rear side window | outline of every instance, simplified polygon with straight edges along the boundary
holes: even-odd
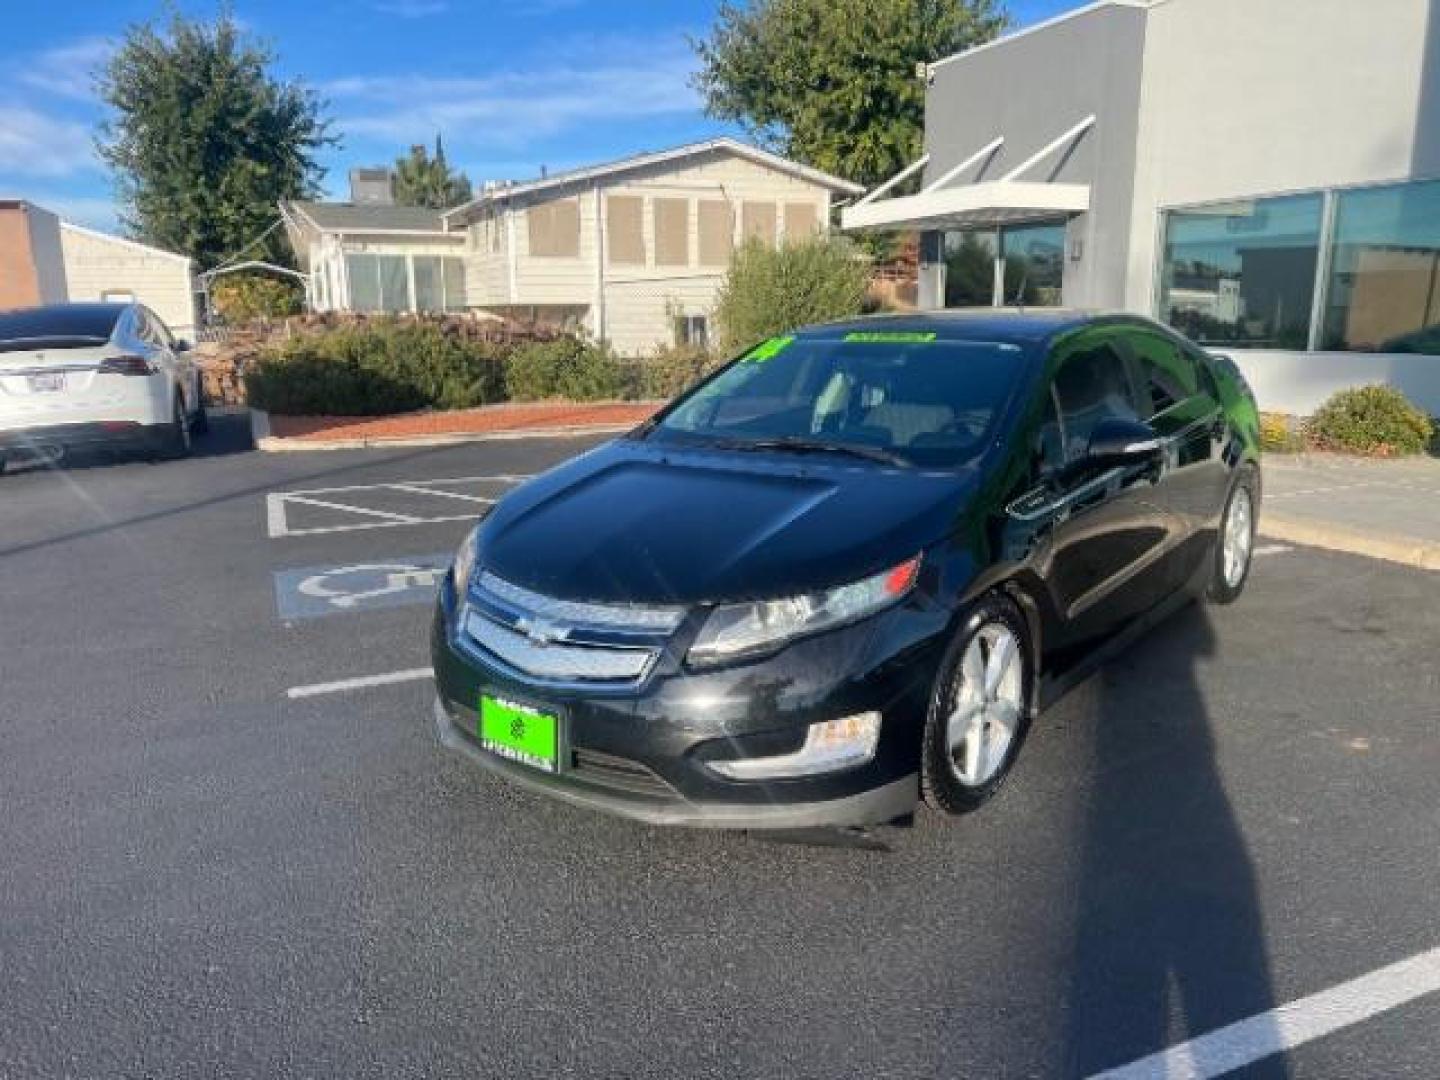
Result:
[[[1147,332],[1136,332],[1127,337],[1137,364],[1142,390],[1148,397],[1149,412],[1153,415],[1163,413],[1199,393],[1202,387],[1201,378],[1194,361],[1177,342],[1163,335]]]
[[[1066,462],[1073,462],[1084,455],[1093,431],[1100,422],[1112,418],[1139,420],[1140,416],[1123,357],[1111,343],[1098,343],[1077,348],[1062,358],[1055,376],[1054,389],[1059,408]]]
[[[103,344],[111,337],[118,319],[125,309],[123,305],[89,304],[57,305],[0,313],[0,352],[42,347],[58,347]]]

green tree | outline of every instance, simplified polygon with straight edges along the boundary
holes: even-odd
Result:
[[[176,13],[165,28],[146,23],[129,28],[119,49],[100,74],[97,89],[113,114],[100,126],[99,153],[115,173],[125,228],[140,240],[189,255],[204,269],[250,245],[275,222],[279,200],[314,196],[322,173],[315,154],[338,141],[329,135],[320,100],[303,83],[281,81],[269,73],[274,53],[242,30],[226,9],[211,23],[189,20]],[[251,257],[282,259],[289,254],[278,231],[247,250]]]
[[[753,0],[746,8],[724,3],[708,40],[692,42],[702,64],[694,80],[712,117],[740,123],[757,141],[801,162],[870,186],[889,178],[920,155],[923,139],[925,85],[916,75],[916,63],[932,61],[990,40],[1008,24],[998,0]]]
[[[716,314],[723,349],[732,351],[804,325],[859,315],[864,309],[869,281],[869,263],[845,237],[818,236],[775,247],[753,239],[737,250],[717,299]]]
[[[412,146],[408,156],[397,159],[395,166],[395,198],[399,205],[425,207],[439,210],[451,208],[467,201],[473,196],[469,180],[462,174],[451,170],[447,162],[441,138],[437,133],[433,158],[422,144]]]

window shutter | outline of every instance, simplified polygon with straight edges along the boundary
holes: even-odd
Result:
[[[656,260],[658,266],[681,267],[689,265],[689,200],[680,198],[656,198],[653,202]]]

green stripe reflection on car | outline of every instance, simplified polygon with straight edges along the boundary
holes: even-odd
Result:
[[[845,343],[885,344],[914,344],[933,343],[937,338],[937,332],[905,331],[857,331],[848,333],[844,337]]]

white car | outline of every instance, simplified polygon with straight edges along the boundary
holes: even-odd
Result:
[[[177,341],[156,314],[138,303],[72,303],[0,312],[0,470],[7,457],[34,456],[55,460],[69,450],[95,447],[142,450],[156,456],[182,456],[190,452],[192,436],[207,430],[200,373],[186,343]]]

